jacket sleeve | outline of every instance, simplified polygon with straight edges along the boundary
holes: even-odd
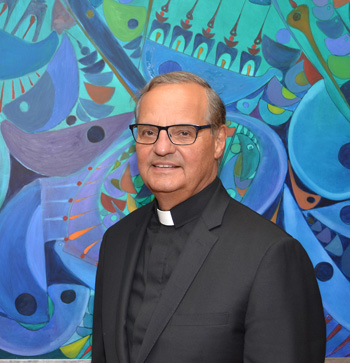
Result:
[[[95,285],[94,311],[93,314],[93,327],[92,350],[92,359],[91,363],[105,363],[106,361],[104,345],[103,337],[102,316],[102,302],[103,280],[103,273],[104,251],[104,246],[106,242],[108,230],[104,235],[100,249],[98,266],[97,271]]]
[[[244,351],[244,363],[324,363],[326,334],[325,323],[321,299],[312,264],[302,246],[296,241],[291,238],[286,239],[272,245],[265,254],[258,268],[250,294],[246,315]]]

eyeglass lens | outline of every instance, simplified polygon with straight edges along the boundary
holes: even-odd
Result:
[[[186,125],[176,125],[168,127],[168,133],[169,137],[174,144],[181,144],[179,145],[191,144],[195,141],[197,134],[197,130],[195,127]],[[133,129],[135,140],[138,142],[146,144],[153,144],[157,140],[159,131],[157,127],[150,125],[143,125],[139,124]]]

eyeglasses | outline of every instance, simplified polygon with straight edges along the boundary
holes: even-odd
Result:
[[[196,140],[198,135],[199,130],[211,128],[211,125],[206,125],[202,126],[187,124],[182,124],[166,126],[160,126],[149,124],[135,124],[129,126],[134,138],[137,143],[150,145],[155,143],[158,139],[160,131],[165,130],[171,142],[176,145],[189,145],[193,144]]]

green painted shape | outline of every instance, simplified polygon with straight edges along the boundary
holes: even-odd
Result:
[[[106,21],[108,26],[112,32],[116,37],[122,41],[128,42],[134,39],[140,35],[143,31],[147,15],[146,8],[138,6],[133,6],[119,3],[113,0],[104,0],[103,5],[103,10]],[[136,20],[139,24],[134,28],[130,28],[129,24],[135,23]]]
[[[330,55],[328,59],[328,64],[329,68],[333,74],[337,77],[342,79],[346,79],[350,78],[350,57],[344,57],[340,56]]]

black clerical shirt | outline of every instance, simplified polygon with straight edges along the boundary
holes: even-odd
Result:
[[[162,292],[172,273],[189,236],[202,212],[218,186],[219,180],[217,177],[211,184],[195,195],[171,209],[171,214],[174,224],[173,226],[166,226],[161,224],[156,211],[157,206],[155,202],[152,216],[148,225],[138,260],[135,272],[130,296],[126,323],[130,362],[135,363],[146,331],[154,311],[162,294]]]

